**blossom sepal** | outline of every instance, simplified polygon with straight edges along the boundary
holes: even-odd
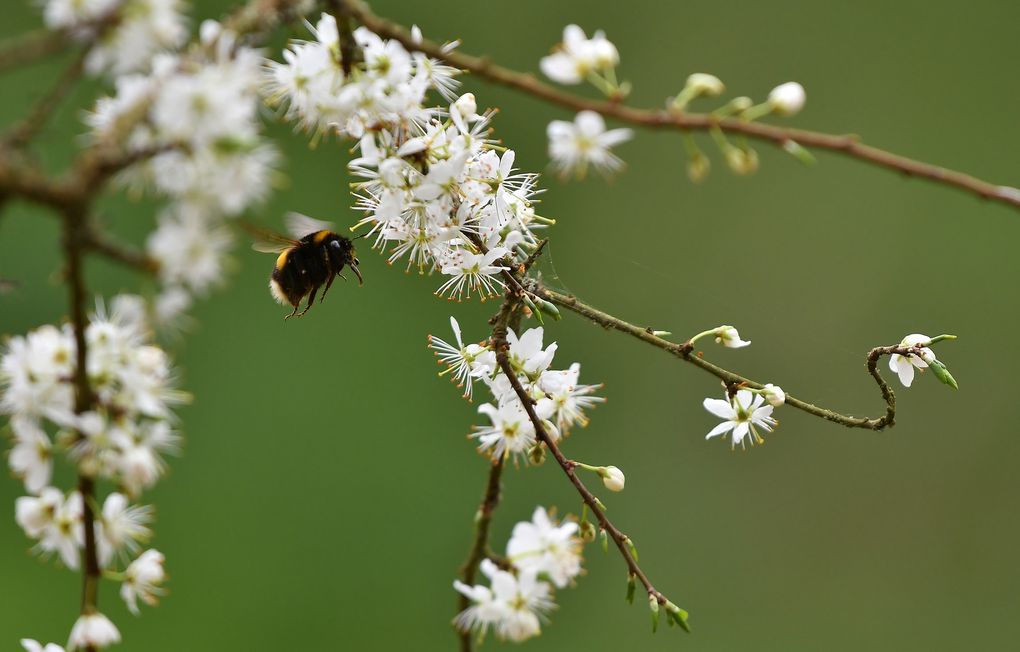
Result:
[[[928,367],[940,382],[954,389],[959,389],[958,384],[954,377],[951,374],[945,364],[938,360],[933,358],[928,363]]]

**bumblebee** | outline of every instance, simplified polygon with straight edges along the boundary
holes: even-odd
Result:
[[[346,264],[357,277],[361,286],[363,281],[352,240],[336,233],[334,225],[297,213],[288,213],[285,220],[291,238],[248,225],[256,239],[253,248],[258,251],[279,254],[270,278],[269,286],[272,295],[279,303],[292,305],[294,309],[285,319],[295,316],[303,316],[312,307],[319,289],[323,288],[321,303],[336,277],[347,278],[340,274]],[[298,313],[301,302],[307,295],[308,299],[304,310]]]

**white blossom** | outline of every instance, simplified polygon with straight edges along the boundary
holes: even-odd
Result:
[[[720,344],[728,348],[740,348],[748,346],[752,342],[742,340],[736,328],[728,325],[723,325],[714,330],[715,341]]]
[[[139,615],[137,602],[139,598],[148,605],[155,606],[158,602],[159,596],[163,593],[162,584],[166,578],[163,554],[151,548],[143,553],[129,565],[124,574],[125,578],[121,586],[120,593],[132,614]]]
[[[222,281],[226,254],[234,241],[227,227],[210,226],[208,219],[200,211],[188,210],[180,207],[175,210],[164,211],[158,218],[159,227],[148,237],[147,246],[149,254],[159,265],[159,275],[163,282],[175,287],[187,287],[196,292],[205,292],[213,285]]]
[[[23,479],[26,489],[29,493],[36,494],[49,485],[52,474],[52,444],[46,433],[35,419],[28,417],[16,417],[11,419],[11,426],[14,433],[15,444],[10,452],[8,461],[14,474]]]
[[[485,414],[490,420],[490,426],[476,426],[476,430],[471,436],[479,440],[479,450],[490,454],[493,459],[499,459],[508,456],[521,457],[536,444],[535,428],[519,401],[510,400],[497,407],[491,404],[484,404],[478,407],[479,413]]]
[[[609,175],[619,170],[624,164],[610,149],[632,137],[632,130],[624,128],[607,130],[601,114],[591,111],[583,111],[578,113],[573,122],[556,120],[549,123],[547,130],[549,141],[549,153],[553,167],[564,176],[573,174],[580,178],[585,176],[590,166],[603,175]]]
[[[763,405],[765,399],[760,395],[754,394],[749,390],[739,390],[735,396],[724,399],[716,399],[706,398],[703,403],[706,410],[725,421],[707,433],[706,439],[731,432],[731,446],[735,447],[738,443],[743,447],[746,440],[752,445],[763,443],[764,439],[758,431],[758,427],[769,433],[778,422],[771,416],[774,409],[773,405]]]
[[[15,520],[30,538],[37,539],[41,537],[45,531],[55,523],[58,511],[64,503],[64,495],[60,490],[53,487],[45,487],[40,491],[38,496],[30,496],[20,497],[15,500]]]
[[[550,402],[554,415],[553,420],[561,434],[567,434],[573,425],[587,426],[588,419],[584,412],[605,401],[604,397],[595,396],[592,394],[602,386],[579,384],[580,364],[574,363],[566,370],[546,370],[541,374],[538,384],[545,397],[538,400]]]
[[[531,521],[521,521],[514,526],[511,537],[507,545],[507,557],[517,569],[547,575],[557,587],[561,588],[565,586],[581,572],[581,541],[576,535],[578,528],[577,522],[567,521],[560,524],[553,523],[545,509],[540,506],[535,509]]]
[[[597,31],[590,40],[579,26],[571,24],[566,26],[563,33],[563,39],[554,53],[540,60],[540,68],[547,77],[562,84],[576,84],[582,82],[591,72],[607,72],[619,64],[619,54],[614,45],[607,39],[602,31]]]
[[[70,493],[55,509],[50,520],[41,531],[37,548],[46,555],[51,554],[57,554],[65,566],[72,570],[78,570],[80,561],[80,549],[84,544],[84,535],[82,519],[83,515],[83,504],[81,494],[76,491]],[[46,509],[45,505],[35,507]],[[18,498],[19,502],[26,498]]]
[[[112,559],[121,554],[136,552],[139,548],[139,543],[147,541],[153,534],[148,525],[152,520],[152,508],[148,506],[132,506],[125,495],[114,492],[109,494],[104,502],[97,532],[98,554],[100,566],[107,567]]]
[[[490,580],[491,588],[479,585],[470,586],[458,581],[453,582],[455,589],[472,600],[474,604],[457,616],[456,623],[463,630],[485,631],[490,628],[494,630],[498,638],[518,642],[534,637],[540,633],[540,618],[553,607],[548,583],[537,580],[535,572],[521,571],[516,575],[498,568],[489,560],[483,560],[480,569]]]
[[[20,643],[26,652],[65,652],[64,648],[54,643],[49,643],[44,646],[34,639],[21,639]]]
[[[889,367],[897,375],[904,386],[909,388],[914,380],[915,368],[923,370],[929,366],[925,359],[935,359],[934,353],[927,345],[931,343],[931,338],[922,334],[910,334],[901,341],[900,346],[905,347],[920,347],[917,355],[913,354],[903,355],[895,353],[890,356]]]
[[[119,642],[121,638],[118,630],[112,622],[104,615],[97,612],[83,614],[78,619],[72,629],[67,647],[71,649],[83,649],[91,647],[98,648],[103,648]]]
[[[477,344],[464,345],[461,335],[461,330],[456,319],[450,316],[450,324],[455,336],[456,347],[437,337],[429,335],[429,345],[437,355],[439,364],[445,364],[448,368],[439,375],[451,374],[451,380],[464,389],[463,397],[471,400],[473,392],[472,380],[482,375],[491,375],[492,370],[486,354],[492,354],[488,347]]]

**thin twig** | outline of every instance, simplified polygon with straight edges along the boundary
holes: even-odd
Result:
[[[576,313],[603,327],[623,332],[663,350],[712,374],[731,387],[748,387],[761,390],[764,385],[718,366],[692,353],[694,348],[689,342],[675,343],[656,336],[650,328],[639,327],[584,303],[572,296],[560,293],[537,284],[534,291],[551,302]],[[877,370],[877,360],[883,356],[895,354],[908,355],[917,353],[917,347],[888,346],[872,349],[867,355],[867,368],[879,387],[886,405],[886,412],[882,417],[872,418],[846,415],[812,404],[786,393],[785,404],[813,415],[848,427],[880,430],[895,424],[895,394]]]
[[[113,240],[92,228],[86,237],[85,245],[88,250],[99,254],[113,261],[147,274],[154,274],[158,272],[159,266],[157,261],[149,257],[144,253],[126,246]]]
[[[781,127],[733,118],[720,118],[709,114],[687,113],[629,107],[617,101],[592,100],[566,92],[540,81],[532,74],[515,71],[492,63],[487,59],[444,49],[441,44],[426,40],[416,40],[406,28],[377,15],[361,0],[343,0],[352,15],[371,31],[383,37],[397,40],[410,51],[418,51],[499,84],[507,86],[544,101],[575,111],[590,110],[635,126],[656,129],[665,128],[686,131],[702,131],[718,128],[723,131],[769,142],[781,147],[792,141],[802,146],[832,151],[882,167],[967,191],[978,196],[1020,208],[1020,189],[991,183],[963,173],[902,156],[864,144],[856,134],[834,134]]]
[[[53,88],[38,100],[23,120],[11,128],[3,142],[2,146],[16,149],[25,146],[44,126],[65,96],[79,79],[83,71],[87,50],[83,50],[74,59],[71,64],[58,79]]]
[[[16,66],[36,60],[63,51],[73,43],[64,32],[43,29],[39,29],[7,40],[0,44],[0,73]]]

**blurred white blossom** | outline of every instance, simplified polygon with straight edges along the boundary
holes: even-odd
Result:
[[[575,175],[579,178],[583,178],[590,167],[604,175],[609,175],[619,170],[624,164],[610,149],[630,139],[633,131],[625,128],[607,130],[604,120],[600,114],[592,111],[583,111],[578,113],[573,122],[556,120],[549,123],[547,130],[549,141],[549,154],[554,168],[564,176]]]

